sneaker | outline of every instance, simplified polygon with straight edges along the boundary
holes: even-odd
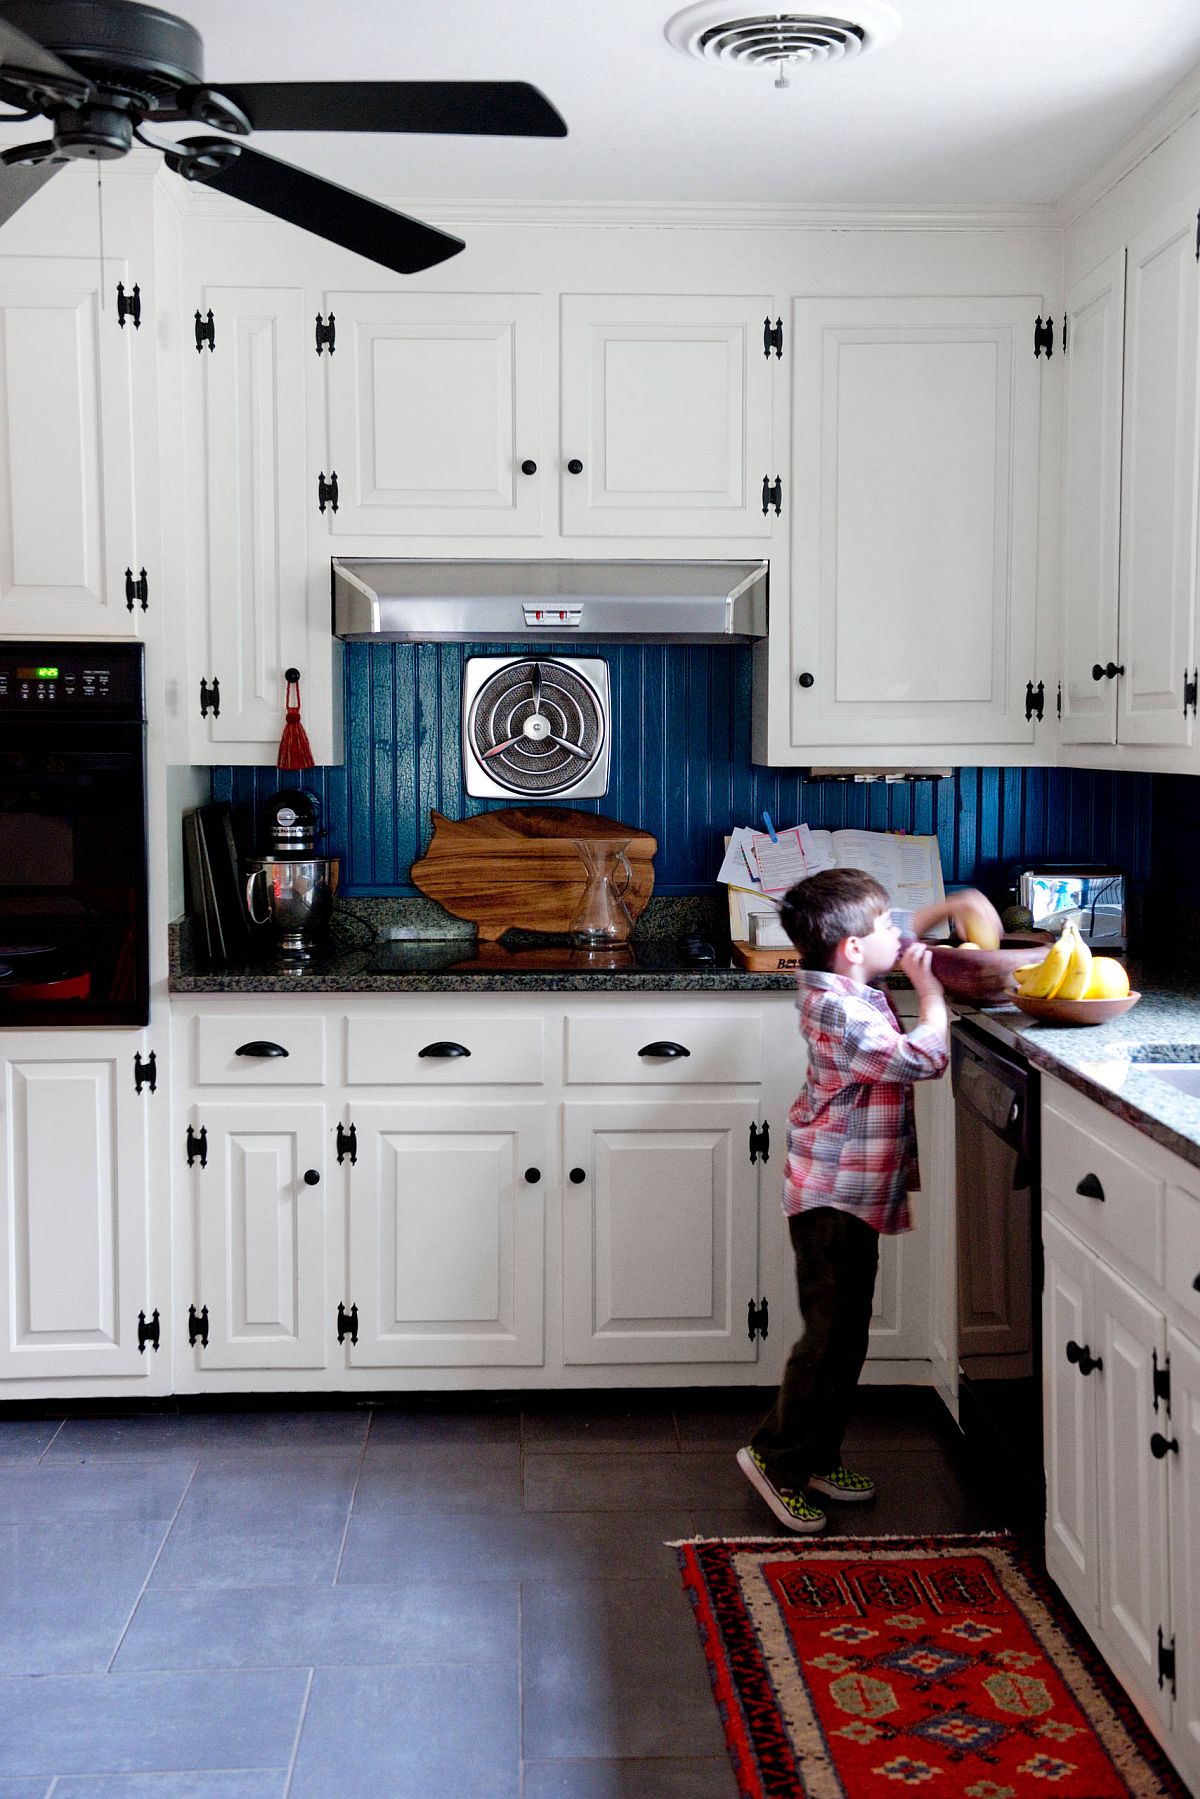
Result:
[[[829,1473],[812,1475],[810,1485],[824,1495],[843,1503],[856,1503],[868,1501],[875,1497],[875,1485],[868,1477],[850,1470],[842,1464]]]
[[[821,1531],[827,1523],[826,1514],[821,1508],[811,1503],[804,1492],[775,1485],[768,1476],[763,1460],[757,1452],[747,1446],[738,1450],[736,1459],[741,1470],[777,1518],[789,1529],[795,1532],[812,1533]]]

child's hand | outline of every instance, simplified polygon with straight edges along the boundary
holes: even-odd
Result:
[[[898,967],[906,975],[919,998],[934,998],[943,996],[943,988],[932,970],[932,959],[930,947],[922,942],[914,942],[905,949],[899,959]]]

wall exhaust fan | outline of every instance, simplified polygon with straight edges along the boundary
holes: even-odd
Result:
[[[608,791],[610,753],[610,703],[608,665],[603,659],[576,657],[467,657],[463,677],[463,760],[467,795],[479,797],[570,798],[599,797]]]
[[[792,69],[844,61],[880,46],[898,31],[901,19],[884,0],[856,0],[845,16],[783,11],[743,14],[731,13],[729,0],[703,0],[674,16],[664,29],[669,42],[683,52],[719,65],[757,70],[775,68],[775,87],[788,88]]]

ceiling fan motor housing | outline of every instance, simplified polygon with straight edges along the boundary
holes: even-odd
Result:
[[[610,759],[610,690],[608,665],[602,658],[523,656],[469,656],[464,665],[462,704],[462,749],[466,793],[472,797],[544,799],[600,797],[608,791]]]

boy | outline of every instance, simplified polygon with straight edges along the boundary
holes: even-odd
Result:
[[[929,948],[914,940],[901,954],[901,926],[893,917],[887,892],[872,876],[857,869],[832,869],[811,876],[788,891],[779,914],[802,959],[797,1005],[808,1052],[807,1080],[790,1112],[784,1202],[795,1259],[804,1335],[791,1352],[774,1406],[736,1460],[777,1518],[793,1532],[819,1532],[828,1521],[812,1492],[846,1503],[873,1499],[874,1483],[841,1464],[842,1437],[866,1353],[878,1259],[878,1236],[911,1228],[907,1194],[919,1186],[911,1084],[942,1075],[948,1063],[948,1020],[942,989],[931,969]],[[899,964],[917,993],[919,1021],[906,1036],[883,993],[869,985]],[[984,895],[970,891],[911,915],[916,937],[952,912],[1000,924]]]

